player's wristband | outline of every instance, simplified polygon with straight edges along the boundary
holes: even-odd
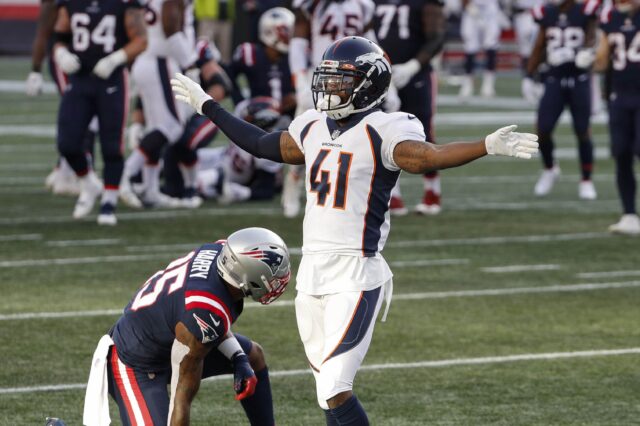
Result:
[[[72,36],[71,32],[62,32],[54,31],[52,36],[54,45],[56,43],[70,44],[72,40]]]
[[[229,337],[222,342],[218,347],[218,349],[227,359],[232,360],[240,353],[244,354],[244,352],[238,341],[235,337]]]

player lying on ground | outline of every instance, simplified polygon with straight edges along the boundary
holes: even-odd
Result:
[[[224,240],[205,244],[173,262],[150,278],[125,308],[124,314],[100,341],[94,355],[85,400],[83,425],[108,425],[110,421],[107,391],[119,405],[121,422],[125,425],[189,425],[191,403],[198,390],[202,378],[229,373],[234,374],[234,389],[252,425],[274,425],[274,420],[269,375],[261,347],[246,337],[231,332],[230,328],[243,310],[243,298],[248,297],[267,305],[283,294],[290,277],[289,251],[280,236],[264,228],[248,228],[237,231]],[[166,389],[171,384],[171,400]]]
[[[372,338],[374,323],[384,295],[390,300],[392,289],[392,273],[381,254],[389,232],[389,200],[401,170],[418,173],[461,165],[488,154],[513,156],[528,159],[538,150],[537,135],[512,132],[516,126],[505,127],[476,142],[460,142],[437,146],[426,142],[422,124],[414,115],[400,112],[388,114],[376,108],[384,101],[391,79],[391,68],[387,56],[375,43],[360,37],[345,37],[329,46],[313,76],[312,91],[317,110],[309,110],[298,116],[285,131],[268,133],[229,114],[195,83],[179,73],[172,82],[176,98],[193,106],[198,112],[206,115],[237,145],[251,154],[278,162],[306,165],[307,201],[303,229],[303,255],[297,277],[296,316],[306,355],[315,377],[318,403],[324,410],[327,424],[368,424],[367,415],[352,390],[355,375],[365,356]]]

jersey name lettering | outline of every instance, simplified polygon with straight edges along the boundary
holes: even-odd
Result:
[[[217,250],[201,250],[195,258],[192,263],[191,270],[189,278],[198,278],[207,279],[209,272],[211,266],[218,252]]]

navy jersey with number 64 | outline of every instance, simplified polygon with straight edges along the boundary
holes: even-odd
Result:
[[[243,310],[243,300],[235,302],[217,271],[216,260],[225,242],[220,241],[204,245],[185,256],[170,263],[165,269],[154,274],[137,293],[125,309],[124,314],[116,323],[111,333],[120,358],[126,364],[142,371],[155,372],[170,368],[170,355],[175,336],[175,326],[181,321],[201,343],[218,343]]]
[[[128,41],[125,26],[125,13],[128,8],[142,8],[141,0],[56,0],[56,4],[67,9],[70,21],[72,38],[69,50],[77,55],[80,59],[82,67],[80,72],[90,72],[99,60],[123,47]]]

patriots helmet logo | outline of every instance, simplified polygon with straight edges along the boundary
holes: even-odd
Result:
[[[258,247],[252,250],[239,253],[261,261],[267,265],[270,269],[274,275],[276,274],[282,264],[283,256],[275,251],[271,250],[263,250]]]

